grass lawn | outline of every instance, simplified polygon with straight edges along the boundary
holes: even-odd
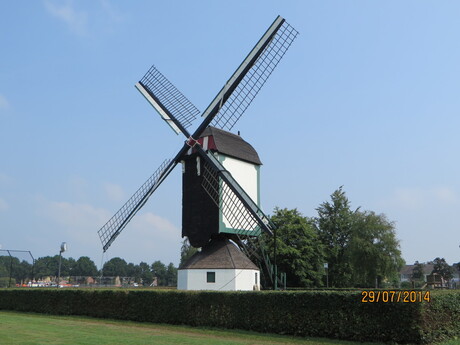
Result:
[[[367,344],[317,338],[299,338],[275,335],[265,335],[253,332],[235,331],[195,328],[183,326],[162,325],[98,319],[82,317],[65,317],[35,314],[0,311],[0,344],[7,345],[36,345],[40,344],[47,345],[86,345],[90,344],[107,345],[189,344],[206,345],[211,344],[234,345],[244,344],[249,345],[303,344],[312,345],[351,345],[356,344],[363,345]]]
[[[319,338],[303,338],[275,335],[266,335],[253,332],[220,330],[166,325],[109,320],[81,317],[58,316],[0,311],[0,344],[5,345],[87,345],[91,344],[106,345],[192,344],[203,345],[219,344],[226,345],[266,345],[289,344],[324,345],[377,345],[380,343],[366,343],[352,342]],[[460,345],[460,340],[451,340],[440,345]]]

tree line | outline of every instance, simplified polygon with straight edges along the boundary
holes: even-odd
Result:
[[[133,277],[136,282],[145,285],[150,285],[156,277],[158,286],[177,286],[177,267],[172,263],[166,266],[165,264],[158,260],[154,262],[150,265],[145,262],[135,265],[132,263],[127,263],[123,258],[116,257],[106,262],[103,267],[103,276]]]
[[[317,216],[307,218],[296,209],[276,208],[270,218],[277,228],[276,233],[276,261],[279,271],[287,273],[287,286],[292,287],[357,287],[376,287],[397,286],[399,282],[399,272],[405,263],[401,255],[400,245],[396,235],[395,224],[382,214],[359,208],[353,209],[344,189],[341,187],[332,193],[329,200],[322,203],[316,208]],[[159,286],[175,286],[177,282],[177,267],[172,263],[165,265],[160,260],[149,264],[145,262],[138,264],[128,263],[122,258],[112,258],[103,265],[102,271],[98,271],[96,266],[90,258],[84,256],[76,260],[72,258],[62,258],[61,276],[107,276],[132,277],[137,282],[149,286],[156,276]],[[36,259],[33,277],[58,276],[59,255]],[[13,277],[19,281],[24,280],[32,269],[26,261],[20,262],[18,258],[13,258]],[[260,242],[270,257],[271,263],[275,262],[274,252],[275,246],[275,238],[262,234]],[[184,239],[181,250],[181,264],[197,251]],[[10,257],[0,257],[0,277],[9,273]],[[435,271],[442,271],[447,269],[440,258]]]
[[[405,263],[401,255],[400,245],[396,235],[394,222],[390,221],[384,214],[378,214],[373,211],[364,211],[359,208],[353,210],[344,191],[341,187],[332,193],[330,201],[322,202],[317,209],[317,217],[305,217],[296,209],[287,209],[275,208],[271,220],[277,227],[276,242],[277,254],[276,261],[280,271],[287,273],[287,286],[292,287],[322,287],[327,285],[331,287],[373,287],[396,286],[399,282],[399,271]],[[270,253],[271,261],[275,262],[274,253],[275,242],[274,237],[263,235],[263,240],[266,252]]]
[[[103,276],[118,277],[131,277],[137,283],[144,285],[150,285],[156,276],[158,286],[175,286],[177,283],[177,269],[173,263],[166,265],[160,261],[156,261],[151,264],[144,262],[138,264],[128,263],[122,258],[116,257],[104,263],[102,270],[98,270],[94,262],[88,256],[82,256],[76,260],[72,258],[61,257],[61,276],[64,277],[70,276],[75,277],[98,277]],[[16,282],[25,282],[31,279],[40,280],[47,277],[57,277],[59,273],[59,255],[38,258],[33,264],[24,260],[20,261],[18,257],[0,256],[0,277],[9,278],[11,272],[11,277]]]

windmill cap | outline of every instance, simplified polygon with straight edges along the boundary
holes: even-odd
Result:
[[[250,163],[258,165],[263,165],[255,149],[238,135],[219,129],[215,127],[209,126],[203,132],[200,137],[201,138],[212,136],[216,148],[210,147],[210,149],[214,149],[218,152],[238,159],[246,161]]]

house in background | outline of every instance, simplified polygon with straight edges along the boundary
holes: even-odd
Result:
[[[437,274],[431,274],[434,268],[434,264],[427,264],[423,263],[423,282],[427,283],[427,286],[432,288],[445,287],[456,288],[460,288],[460,272],[456,266],[451,266],[453,269],[453,275],[452,279],[448,282],[443,279]],[[416,265],[405,265],[400,272],[400,283],[407,282],[411,282],[415,279],[412,279],[413,271]]]
[[[416,266],[417,265],[406,265],[401,269],[400,274],[400,282],[411,282],[412,280],[413,271]],[[423,264],[423,281],[427,283],[427,278],[432,272],[434,268],[434,264]]]
[[[460,288],[460,270],[455,266],[453,266],[453,277],[450,282],[450,286],[453,288]]]

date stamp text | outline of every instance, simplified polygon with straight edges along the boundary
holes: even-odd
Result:
[[[412,303],[431,302],[431,295],[430,291],[401,290],[364,290],[361,294],[361,303],[395,303],[399,302],[406,303]]]

